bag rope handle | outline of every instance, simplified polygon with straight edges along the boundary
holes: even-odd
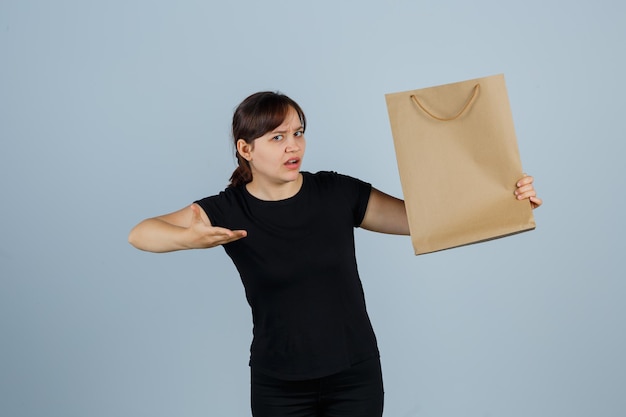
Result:
[[[441,121],[451,121],[455,120],[461,116],[468,108],[472,103],[476,97],[479,90],[480,84],[476,84],[473,89],[473,91],[471,95],[464,105],[457,114],[451,117],[447,118],[438,116],[429,111],[417,98],[415,95],[411,95],[410,97],[417,106],[423,111],[427,114],[434,119]]]

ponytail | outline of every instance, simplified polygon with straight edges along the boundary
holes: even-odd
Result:
[[[230,182],[228,187],[236,187],[247,184],[252,181],[252,173],[250,167],[249,162],[242,157],[236,152],[238,164],[237,168],[235,169],[230,178]]]

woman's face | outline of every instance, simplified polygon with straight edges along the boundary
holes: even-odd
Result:
[[[242,139],[238,140],[238,152],[249,161],[253,176],[253,182],[274,183],[278,185],[294,181],[299,178],[299,173],[306,146],[303,127],[298,114],[295,109],[291,108],[282,124],[270,132],[254,140],[252,144],[248,144]]]

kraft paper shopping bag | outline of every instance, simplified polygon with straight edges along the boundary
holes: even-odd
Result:
[[[535,224],[529,200],[518,201],[514,196],[517,181],[523,173],[504,76],[497,75],[444,85],[385,95],[414,250],[417,255],[484,241],[534,229]]]

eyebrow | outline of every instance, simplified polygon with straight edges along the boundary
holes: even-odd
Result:
[[[283,134],[287,133],[290,131],[286,130],[275,130],[270,133],[274,134],[276,133]],[[295,130],[295,131],[299,131],[304,130],[304,126],[300,126],[300,127]]]

